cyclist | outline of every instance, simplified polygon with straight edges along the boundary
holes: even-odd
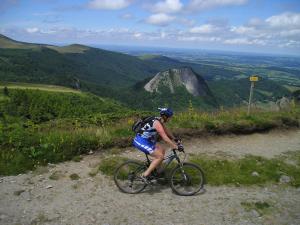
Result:
[[[162,162],[163,161],[166,149],[161,145],[157,143],[157,139],[159,135],[172,149],[177,149],[178,147],[176,143],[175,138],[171,132],[166,128],[165,123],[167,123],[173,115],[173,111],[169,108],[158,108],[160,111],[160,117],[153,117],[153,119],[142,127],[142,132],[136,135],[132,144],[141,151],[148,154],[154,158],[151,163],[148,169],[141,174],[141,178],[145,183],[149,183],[149,176],[154,169],[159,167]]]

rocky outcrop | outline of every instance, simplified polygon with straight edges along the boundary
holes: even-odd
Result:
[[[160,92],[160,88],[168,88],[173,94],[176,88],[181,86],[185,87],[188,92],[194,96],[204,96],[211,95],[208,87],[204,79],[199,75],[194,72],[191,68],[187,67],[176,69],[169,69],[169,70],[157,73],[144,87],[145,90],[149,92]]]

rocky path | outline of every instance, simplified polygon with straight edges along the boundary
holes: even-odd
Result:
[[[0,225],[34,224],[69,225],[108,224],[112,225],[119,224],[201,224],[205,225],[232,224],[300,224],[300,190],[283,184],[270,184],[263,186],[239,187],[223,186],[219,187],[205,186],[205,190],[196,196],[188,197],[183,197],[175,195],[168,186],[156,185],[137,195],[130,195],[119,192],[111,179],[99,173],[94,178],[88,175],[107,154],[96,154],[85,156],[81,162],[67,162],[55,165],[50,165],[45,168],[41,168],[36,171],[16,176],[0,177]],[[300,150],[300,130],[291,131],[273,131],[269,133],[237,136],[204,137],[186,141],[186,147],[192,153],[203,153],[223,156],[240,157],[246,154],[253,154],[271,158],[283,152]],[[268,207],[261,210],[251,207],[256,203],[263,203],[268,202]],[[125,149],[128,156],[141,157],[135,150]],[[75,176],[71,179],[70,174],[78,174],[79,178]]]

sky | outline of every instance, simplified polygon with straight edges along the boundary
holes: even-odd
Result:
[[[138,46],[180,48],[262,53],[273,54],[289,54],[300,55],[300,0],[294,0],[173,0],[0,0],[0,33],[19,41],[53,44],[71,44],[76,43],[88,45],[95,45]]]

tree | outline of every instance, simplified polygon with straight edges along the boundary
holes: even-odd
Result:
[[[8,96],[9,94],[8,88],[5,86],[3,92],[5,96]]]

